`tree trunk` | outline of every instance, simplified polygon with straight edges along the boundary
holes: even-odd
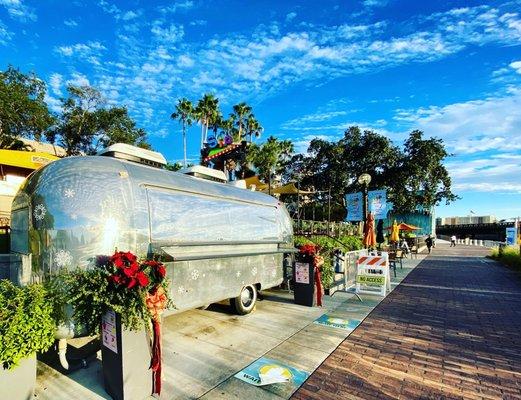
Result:
[[[183,122],[183,140],[184,158],[184,168],[188,167],[187,166],[187,151],[186,134],[186,130],[184,120]]]
[[[205,125],[204,120],[201,120],[201,144],[200,148],[202,151],[204,144],[204,131]]]

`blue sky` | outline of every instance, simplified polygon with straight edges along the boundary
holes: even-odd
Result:
[[[210,0],[150,1],[77,0],[71,1],[0,0],[0,66],[3,70],[9,64],[34,72],[48,83],[48,103],[56,110],[67,83],[92,85],[100,88],[110,103],[127,106],[132,116],[149,132],[151,144],[173,162],[182,158],[180,126],[168,119],[177,98],[185,96],[195,101],[205,92],[213,92],[220,98],[224,114],[230,112],[233,104],[243,101],[250,103],[265,129],[264,138],[270,135],[293,139],[298,151],[305,151],[308,141],[314,137],[337,140],[345,128],[354,124],[381,132],[400,144],[411,129],[422,129],[428,135],[442,138],[453,155],[446,164],[453,178],[454,189],[463,199],[447,207],[441,206],[437,211],[439,216],[466,215],[472,210],[478,214],[494,214],[501,218],[521,216],[521,1],[418,1],[392,0],[312,1],[214,1]],[[189,158],[198,159],[199,132],[196,125],[190,132]]]

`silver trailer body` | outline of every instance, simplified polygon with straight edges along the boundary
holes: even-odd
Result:
[[[160,256],[167,266],[167,274],[171,282],[171,295],[178,312],[238,296],[245,285],[255,285],[260,289],[276,286],[283,281],[283,253],[291,252],[293,236],[291,220],[284,206],[271,196],[151,167],[108,157],[91,156],[66,158],[52,163],[42,168],[29,177],[13,201],[12,216],[11,251],[29,259],[21,275],[23,280],[40,281],[62,269],[93,267],[96,255],[111,255],[115,250],[132,252],[140,256]]]

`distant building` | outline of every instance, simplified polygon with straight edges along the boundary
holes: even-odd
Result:
[[[32,140],[22,139],[29,149],[34,151],[21,151],[0,149],[0,227],[10,225],[11,203],[19,188],[29,174],[43,166],[66,155],[63,148],[49,144],[41,143]]]
[[[478,224],[482,224],[493,223],[497,222],[497,218],[492,215],[481,216],[471,215],[472,216],[454,217],[445,217],[436,219],[436,225],[453,225],[451,226],[457,225]]]

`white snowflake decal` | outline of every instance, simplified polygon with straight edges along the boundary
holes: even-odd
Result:
[[[178,291],[179,294],[181,294],[185,292],[185,290],[183,286],[179,286]]]
[[[73,198],[75,196],[75,192],[74,190],[70,188],[66,188],[64,191],[64,194],[65,198]]]
[[[197,280],[199,277],[199,271],[197,270],[193,270],[191,273],[191,279],[193,280]]]
[[[45,207],[43,204],[39,204],[37,205],[36,205],[33,211],[34,218],[39,221],[43,220],[47,212]]]
[[[257,273],[257,267],[254,267],[251,271],[252,275],[254,275],[254,277]]]
[[[241,275],[241,272],[239,271],[236,272],[236,276],[238,279]]]
[[[72,258],[71,254],[67,251],[63,250],[60,250],[55,254],[54,261],[57,267],[64,267],[70,265],[72,262]]]

